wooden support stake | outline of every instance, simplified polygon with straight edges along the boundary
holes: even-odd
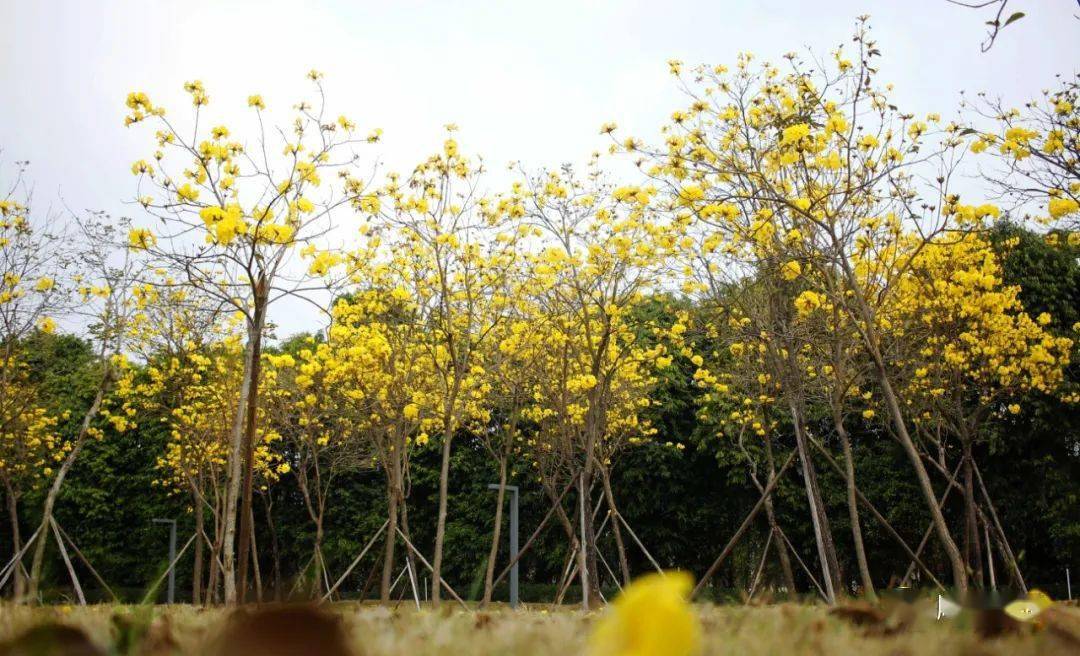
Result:
[[[95,579],[106,591],[111,597],[114,602],[119,602],[119,598],[103,579],[79,549],[71,538],[62,527],[56,524],[56,526],[71,548],[80,561],[84,564]]]
[[[921,555],[929,540],[934,531],[935,526],[932,520],[928,525],[916,550],[916,555]],[[913,574],[917,565],[913,560],[909,565],[901,582],[901,585],[906,585]],[[941,498],[938,503],[939,510],[944,508],[944,505],[953,489],[952,485],[948,485],[943,493]],[[950,477],[950,481],[954,481],[963,463],[962,460],[957,466]]]
[[[72,582],[80,605],[85,606],[86,602],[85,596],[67,551],[64,541],[59,532],[57,523],[54,518],[50,516],[50,523],[62,557]]]
[[[991,500],[980,470],[976,463],[972,459],[971,464],[977,478],[983,498],[986,504],[1004,554],[1014,577],[1019,584],[1022,592],[1026,594],[1028,590],[1019,566],[1006,537],[995,508]],[[983,519],[985,524],[985,516]]]
[[[855,490],[858,501],[863,504],[902,548],[927,574],[940,589],[944,591],[945,587],[915,553],[909,547],[906,542],[884,517],[865,496],[857,486]],[[830,465],[840,474],[844,476],[844,471],[820,443],[811,438],[811,442],[822,454]]]
[[[408,548],[422,563],[434,575],[433,568],[423,555],[417,550],[401,530],[398,527],[397,532]],[[440,575],[437,580],[465,610],[469,610],[468,606],[445,580]]]
[[[148,589],[146,596],[144,598],[144,602],[150,602],[156,595],[158,587],[183,556],[186,551],[198,536],[198,532],[195,532],[189,539],[171,562],[168,567]]]
[[[763,572],[770,546],[772,545],[773,531],[769,531],[768,537],[763,549],[759,564],[755,571],[755,574],[748,592],[747,602],[749,602],[753,597],[756,591],[759,580]]]
[[[645,556],[657,571],[657,572],[664,576],[664,571],[648,550],[646,548],[620,512],[614,511],[617,518],[627,530],[629,534]]]
[[[777,473],[770,478],[762,495],[716,559],[697,583],[690,596],[695,597],[714,574],[748,529],[752,522],[764,505],[765,501],[772,492],[783,474],[794,460],[797,451],[793,450]]]
[[[29,549],[35,540],[39,536],[41,529],[40,524],[28,540],[24,543],[20,551],[14,555],[0,573],[0,590],[5,585],[8,579],[15,570],[15,569],[21,562],[21,558]]]
[[[801,557],[784,531],[777,525],[774,528],[779,534],[790,551],[809,578],[820,595],[823,601],[828,602],[828,598],[822,586],[815,576],[813,572]]]
[[[325,602],[338,588],[341,585],[370,549],[378,538],[388,526],[390,520],[386,520],[377,532],[373,536],[361,552],[352,562],[341,576],[320,600],[320,603]]]

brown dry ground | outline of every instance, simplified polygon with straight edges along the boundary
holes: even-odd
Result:
[[[914,605],[898,604],[869,612],[857,607],[842,617],[821,605],[784,603],[764,606],[698,606],[705,637],[704,653],[749,656],[764,654],[957,655],[1080,654],[1080,609],[1057,607],[1042,625],[1001,625],[992,618],[965,615],[950,621],[935,621],[931,601],[922,601]],[[549,610],[539,607],[517,612],[504,608],[473,612],[447,606],[438,611],[409,609],[403,605],[396,610],[345,603],[326,607],[329,617],[288,611],[260,626],[256,617],[253,632],[281,648],[295,635],[299,644],[326,644],[326,635],[341,629],[343,653],[357,656],[463,654],[473,655],[568,656],[584,653],[590,626],[596,616],[569,609]],[[33,627],[52,622],[80,628],[103,654],[126,654],[148,656],[188,656],[223,653],[239,654],[242,650],[218,647],[227,626],[238,625],[227,610],[183,606],[140,608],[109,605],[82,607],[59,606],[40,608],[0,605],[0,655],[29,653],[11,649],[11,641]],[[989,638],[979,634],[1004,630],[1004,635]],[[317,654],[329,654],[334,647],[319,647]],[[324,621],[317,634],[309,629]]]

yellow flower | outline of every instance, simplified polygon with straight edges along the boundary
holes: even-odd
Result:
[[[1008,406],[1008,410],[1010,413],[1015,415],[1021,413],[1021,405],[1013,403]]]
[[[134,228],[129,231],[128,239],[130,248],[138,250],[144,250],[153,246],[156,244],[156,238],[148,229],[142,228]]]
[[[875,415],[875,411],[872,409],[867,409],[862,412],[862,414],[863,418],[868,419],[872,419]]]
[[[591,656],[687,656],[699,653],[701,648],[701,630],[697,616],[687,598],[692,586],[691,576],[684,572],[669,572],[665,574],[649,574],[636,580],[619,595],[597,623],[590,637],[588,652]]]
[[[419,408],[417,404],[413,403],[408,403],[403,409],[403,416],[408,420],[415,420],[419,415]]]
[[[794,304],[800,316],[804,316],[808,315],[817,309],[821,307],[824,301],[824,297],[816,292],[805,290],[794,300]]]
[[[1070,198],[1051,198],[1048,204],[1048,210],[1052,218],[1056,219],[1069,214],[1075,213],[1080,210],[1080,205],[1077,201]]]
[[[38,327],[43,333],[47,334],[51,334],[55,332],[57,326],[54,320],[48,317],[44,317],[38,321]]]
[[[802,271],[800,263],[797,261],[792,260],[785,263],[781,268],[781,273],[784,279],[789,281],[793,280],[801,275]]]
[[[184,201],[194,201],[198,199],[199,195],[199,190],[191,186],[191,183],[187,183],[175,190],[178,198]]]
[[[879,142],[875,136],[867,134],[862,137],[858,140],[858,147],[863,150],[869,150],[878,146]]]
[[[132,164],[131,170],[134,175],[147,174],[153,177],[154,171],[151,165],[144,160],[138,160]]]
[[[782,132],[781,145],[797,144],[805,137],[809,135],[810,131],[810,126],[804,122],[786,127]]]
[[[257,94],[253,94],[248,96],[248,103],[249,107],[253,107],[260,110],[265,109],[265,104],[262,96]]]
[[[55,285],[55,281],[51,278],[47,277],[41,277],[37,282],[35,286],[35,290],[39,292],[47,292],[53,289]]]

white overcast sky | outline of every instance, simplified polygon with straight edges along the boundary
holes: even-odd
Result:
[[[1080,9],[1074,0],[1012,0],[1008,11],[1023,10],[1029,15],[1004,31],[990,53],[979,52],[988,15],[937,0],[888,0],[770,1],[730,0],[417,2],[408,0],[258,1],[0,0],[0,145],[5,174],[12,160],[31,160],[37,206],[62,200],[71,209],[97,209],[138,217],[138,209],[124,203],[136,194],[130,163],[153,152],[151,130],[123,128],[125,95],[141,89],[176,116],[191,108],[181,89],[184,80],[202,79],[211,97],[211,107],[238,133],[248,94],[261,92],[271,108],[292,106],[309,88],[303,74],[313,67],[324,72],[332,112],[348,114],[362,129],[383,128],[383,143],[371,148],[371,158],[403,170],[442,144],[444,123],[458,123],[463,149],[483,155],[494,168],[518,159],[532,168],[579,160],[606,144],[597,131],[609,119],[636,136],[650,137],[682,100],[665,62],[730,63],[741,50],[777,61],[784,52],[811,48],[822,54],[849,40],[856,15],[869,14],[882,52],[880,80],[895,82],[895,99],[908,112],[954,114],[959,90],[991,92],[1016,105],[1052,83],[1054,73],[1075,73],[1080,52]],[[305,305],[281,305],[272,316],[282,334],[316,327],[320,321]]]

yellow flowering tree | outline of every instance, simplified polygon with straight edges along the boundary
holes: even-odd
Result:
[[[267,382],[268,429],[283,440],[287,459],[276,468],[279,473],[294,473],[306,510],[316,530],[312,553],[313,581],[329,593],[330,586],[326,576],[327,567],[322,547],[325,534],[325,514],[335,481],[341,474],[370,465],[369,449],[363,435],[364,424],[356,421],[358,417],[348,406],[351,401],[339,383],[328,384],[327,379],[337,376],[345,364],[339,360],[342,354],[332,344],[307,337],[295,353],[286,352],[265,355],[265,373],[274,383]]]
[[[208,604],[221,598],[221,557],[228,478],[227,460],[231,420],[243,377],[244,344],[243,317],[228,316],[205,297],[177,284],[168,271],[159,270],[134,289],[139,314],[133,328],[132,349],[145,363],[119,391],[126,405],[161,417],[168,431],[164,454],[157,459],[158,484],[178,493],[189,493],[197,538],[195,543],[192,600]],[[259,430],[255,451],[255,469],[263,483],[275,479],[280,462],[268,446],[275,434]],[[210,573],[206,573],[206,549],[209,549]]]
[[[452,441],[456,432],[472,421],[487,422],[488,410],[482,398],[486,392],[482,356],[484,344],[492,338],[493,329],[505,319],[511,301],[503,283],[517,262],[516,232],[506,229],[506,222],[514,216],[516,205],[486,198],[479,189],[483,171],[482,160],[465,156],[452,136],[457,127],[450,125],[442,150],[418,165],[405,180],[391,174],[379,195],[387,202],[373,208],[389,231],[382,245],[384,266],[394,273],[398,285],[389,291],[412,304],[411,320],[424,327],[426,356],[438,382],[438,407],[427,408],[442,437],[438,511],[432,567],[432,601],[438,606],[442,593],[440,584],[447,512],[449,470]]]
[[[862,18],[857,25],[851,60],[842,49],[834,52],[832,66],[809,68],[796,54],[788,57],[784,67],[754,64],[752,56],[741,55],[733,72],[722,66],[697,68],[684,86],[692,101],[688,108],[673,113],[663,148],[647,148],[635,139],[623,140],[621,148],[643,155],[643,167],[693,216],[725,227],[716,235],[704,235],[710,247],[753,250],[760,242],[779,243],[802,270],[811,269],[816,283],[792,300],[799,314],[807,315],[836,304],[850,320],[869,359],[894,433],[909,460],[960,590],[968,586],[963,559],[940,509],[927,471],[908,428],[909,418],[886,357],[887,347],[878,316],[892,286],[910,263],[877,256],[894,248],[904,234],[927,241],[946,228],[960,224],[960,217],[942,211],[962,140],[957,125],[941,125],[939,116],[916,117],[897,110],[874,80],[879,51]],[[681,75],[682,65],[673,61],[672,70]]]
[[[926,440],[943,452],[945,439],[951,437],[959,441],[965,514],[964,531],[964,555],[971,573],[981,580],[982,561],[975,489],[973,446],[982,439],[984,426],[992,417],[1020,411],[1016,401],[1026,393],[1056,394],[1064,379],[1063,370],[1069,363],[1073,340],[1055,335],[1047,329],[1050,316],[1030,317],[1025,311],[1019,297],[1020,288],[1004,284],[1000,263],[991,245],[979,235],[970,234],[958,239],[943,238],[923,248],[898,286],[887,324],[898,341],[908,345],[896,365],[905,373],[902,382],[907,400],[919,413],[912,419]],[[1014,575],[1020,571],[1007,548],[1003,553]],[[994,530],[1001,545],[1006,540]]]
[[[403,282],[393,269],[378,265],[368,269],[365,260],[359,260],[352,279],[362,286],[335,304],[326,343],[301,365],[295,380],[298,387],[310,393],[331,395],[338,408],[338,421],[347,422],[360,441],[350,443],[355,457],[365,458],[382,469],[386,478],[387,512],[387,532],[380,590],[382,602],[389,603],[398,530],[409,536],[407,499],[411,485],[409,462],[413,450],[427,446],[430,434],[438,428],[442,387],[428,354],[425,324],[415,321],[419,309],[410,295],[401,292]],[[322,381],[323,387],[315,388],[316,381]]]
[[[67,443],[62,447],[64,454],[51,478],[42,507],[39,539],[35,545],[27,595],[32,600],[37,599],[44,561],[46,543],[56,501],[66,478],[88,439],[103,437],[102,421],[107,422],[114,430],[123,431],[131,427],[135,409],[124,401],[126,388],[132,384],[132,369],[126,358],[126,349],[145,317],[141,314],[136,279],[143,265],[124,244],[116,224],[105,215],[93,214],[87,217],[73,217],[82,246],[75,255],[74,265],[80,272],[71,278],[77,286],[78,301],[70,312],[86,326],[86,337],[93,344],[96,383],[93,397],[83,416],[75,435],[67,437]]]
[[[516,301],[507,320],[497,326],[493,338],[485,342],[485,381],[492,391],[486,395],[491,415],[489,425],[478,430],[478,438],[497,465],[499,487],[496,494],[496,506],[491,543],[488,554],[482,604],[490,603],[494,585],[494,576],[501,535],[505,489],[510,473],[512,457],[523,450],[524,410],[532,400],[539,386],[547,383],[538,377],[539,369],[533,365],[548,346],[543,340],[543,318],[535,313],[535,308],[519,285],[524,279],[506,276],[507,294]]]
[[[0,276],[0,474],[11,524],[13,553],[19,553],[23,545],[18,518],[18,504],[24,493],[49,477],[56,460],[63,458],[62,442],[54,431],[56,419],[40,401],[34,376],[26,360],[25,342],[36,330],[48,334],[56,329],[55,315],[63,310],[66,300],[64,280],[67,259],[62,251],[57,222],[53,216],[37,217],[32,210],[31,195],[25,179],[25,163],[18,163],[13,180],[0,181]],[[24,595],[26,580],[21,562],[14,571],[14,595],[17,600]]]
[[[549,451],[563,455],[555,460],[576,484],[580,507],[589,497],[594,481],[601,482],[618,550],[623,583],[628,582],[629,574],[617,508],[610,484],[610,469],[615,454],[631,441],[650,436],[653,431],[639,414],[649,403],[649,392],[655,383],[654,372],[671,364],[668,344],[685,330],[685,325],[659,326],[634,312],[650,293],[661,289],[664,258],[675,249],[679,227],[663,221],[650,207],[655,190],[647,187],[611,187],[592,166],[587,174],[580,177],[571,170],[542,172],[529,180],[527,189],[516,188],[514,194],[524,197],[526,217],[536,239],[530,270],[536,305],[545,319],[547,351],[541,357],[547,380],[539,391],[533,420],[551,425],[544,438],[557,442]],[[589,608],[589,598],[599,599],[597,541],[590,510],[578,507],[580,543],[577,566],[584,590],[583,607]]]
[[[183,282],[245,316],[247,336],[243,383],[235,410],[229,456],[230,478],[223,557],[226,602],[235,602],[246,590],[247,545],[250,534],[251,501],[262,342],[269,308],[283,296],[302,296],[321,284],[310,270],[292,266],[297,254],[314,255],[315,245],[331,228],[331,218],[341,210],[360,207],[368,202],[364,181],[355,174],[356,146],[379,139],[377,130],[366,137],[356,134],[356,125],[344,115],[330,121],[320,73],[309,72],[319,103],[299,102],[294,108],[294,119],[280,130],[268,131],[264,121],[266,102],[257,94],[247,98],[259,126],[247,146],[224,125],[208,126],[204,114],[210,95],[198,80],[184,84],[195,109],[191,126],[175,125],[143,91],[128,94],[126,124],[155,123],[157,148],[151,159],[135,161],[131,170],[139,179],[139,201],[150,216],[160,220],[165,229],[134,228],[128,236],[132,247],[148,250],[153,258],[183,277]],[[242,504],[239,553],[236,547],[236,511]]]

